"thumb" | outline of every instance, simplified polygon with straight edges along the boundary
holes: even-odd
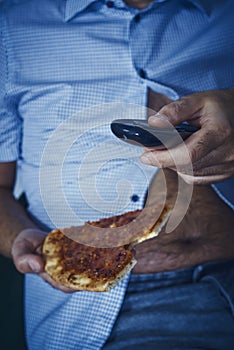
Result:
[[[154,127],[169,128],[173,126],[173,125],[177,125],[185,121],[195,120],[199,115],[199,113],[203,106],[203,100],[202,95],[198,93],[187,96],[183,97],[180,99],[170,103],[162,107],[159,112],[154,115],[150,117],[148,121],[150,125]]]
[[[24,273],[40,273],[44,271],[44,263],[41,257],[34,254],[21,254],[21,255],[17,257],[17,255],[14,260],[13,258],[16,267],[19,272]]]
[[[22,273],[41,273],[44,269],[44,262],[41,255],[39,254],[45,235],[42,231],[36,230],[23,230],[18,236],[14,242],[12,248],[12,255],[14,263],[18,271]]]

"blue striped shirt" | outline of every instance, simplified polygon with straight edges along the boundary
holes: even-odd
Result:
[[[158,0],[143,10],[128,7],[122,0],[107,1],[103,0],[4,0],[0,8],[0,161],[17,161],[22,188],[29,201],[29,212],[39,224],[47,228],[67,226],[142,207],[147,186],[156,170],[139,162],[140,149],[123,144],[112,136],[108,124],[115,118],[142,118],[146,116],[147,92],[149,88],[174,100],[184,95],[203,90],[228,88],[234,86],[234,51],[232,43],[234,39],[234,3],[230,0],[190,0],[186,1]],[[118,314],[124,296],[127,280],[122,281],[112,292],[98,294],[85,292],[66,295],[53,289],[35,276],[26,276],[26,318],[29,349],[100,349],[104,343]],[[215,187],[228,204],[233,203],[233,179]]]

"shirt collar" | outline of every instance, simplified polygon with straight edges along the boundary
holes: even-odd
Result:
[[[189,1],[193,4],[199,9],[204,12],[208,15],[209,9],[209,0],[208,1],[206,0],[187,0]]]
[[[66,22],[68,21],[78,13],[80,12],[89,6],[89,5],[98,0],[66,0],[65,11],[65,18],[64,18]]]
[[[68,21],[78,13],[80,12],[89,6],[89,5],[98,0],[66,0],[65,11],[65,18],[64,18],[66,22]],[[187,0],[187,1],[192,3],[196,6],[202,11],[208,13],[207,2],[210,2],[206,0]]]

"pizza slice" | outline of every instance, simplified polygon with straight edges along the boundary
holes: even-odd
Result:
[[[159,218],[155,221],[155,215],[160,209],[151,207],[126,213],[125,214],[102,219],[95,222],[90,222],[80,226],[63,229],[54,230],[49,233],[44,242],[42,251],[45,259],[45,270],[55,281],[65,286],[75,290],[83,290],[100,292],[107,291],[115,287],[118,282],[126,276],[129,271],[133,268],[137,261],[134,257],[134,246],[139,243],[158,235],[168,218],[171,210],[166,206],[163,210]]]

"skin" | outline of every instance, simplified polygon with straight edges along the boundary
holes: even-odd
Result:
[[[140,9],[143,9],[150,5],[154,0],[125,0],[125,3],[130,6],[133,7]]]
[[[133,273],[151,273],[169,271],[196,265],[208,261],[234,258],[234,238],[233,234],[234,216],[232,210],[220,199],[211,186],[194,185],[193,190],[193,195],[187,212],[180,224],[170,233],[166,233],[164,228],[156,238],[143,242],[135,247],[137,263],[134,268]],[[165,169],[159,171],[151,183],[148,194],[152,202],[161,203],[164,196],[164,183],[163,179],[165,178],[167,183],[167,203],[174,208],[174,204],[177,198],[178,174],[170,169]],[[183,203],[181,203],[176,212],[176,216],[180,217],[183,207]]]
[[[143,9],[150,5],[154,0],[143,0],[145,1],[137,0],[125,0],[125,3],[129,6],[134,7],[139,9]]]
[[[133,273],[149,273],[169,270],[193,265],[210,260],[234,258],[234,242],[233,233],[234,219],[233,212],[217,196],[210,186],[195,185],[189,210],[184,219],[174,232],[168,235],[162,232],[159,237],[143,243],[136,247],[136,256],[138,263],[134,268]],[[0,168],[0,229],[1,253],[9,257],[12,256],[16,267],[21,273],[37,273],[52,286],[66,292],[72,291],[59,285],[44,272],[44,262],[40,253],[45,233],[37,228],[35,224],[28,217],[26,212],[14,198],[12,192],[15,179],[15,163],[1,163]],[[191,107],[192,113],[192,122],[201,127],[194,140],[188,142],[192,152],[194,146],[197,151],[196,144],[204,134],[204,141],[199,145],[205,145],[211,129],[214,136],[215,129],[219,131],[220,140],[211,152],[218,153],[214,168],[220,160],[219,146],[222,150],[221,140],[225,139],[225,150],[221,151],[222,155],[223,179],[231,174],[225,170],[232,167],[227,164],[233,149],[233,137],[229,136],[233,131],[231,120],[233,109],[230,92],[233,94],[233,90],[207,92],[191,95],[181,100],[186,102],[179,102],[179,107],[175,107],[175,103],[170,103],[164,98],[160,96],[161,103],[168,103],[159,111],[169,115],[169,111],[177,111],[173,115],[186,115],[181,113],[181,108],[186,106],[187,116]],[[167,180],[168,198],[168,203],[173,206],[177,195],[177,175],[175,171],[169,170],[164,170],[164,174]],[[158,202],[162,196],[162,180],[159,174],[153,182],[150,193],[157,193]],[[160,154],[164,153],[161,162],[165,161],[168,151],[147,150],[146,154]],[[207,147],[201,148],[200,152],[195,154],[203,160],[203,152],[207,155]],[[153,100],[160,100],[151,91],[149,105],[153,106]],[[219,118],[221,111],[225,126],[223,129]],[[203,177],[205,184],[210,175],[206,173]],[[209,142],[217,142],[216,138],[213,136]],[[178,118],[174,118],[172,122],[177,123]],[[160,119],[158,123],[166,123]],[[193,114],[193,105],[196,110]],[[199,133],[203,134],[197,139]],[[150,121],[155,118],[151,116]]]
[[[12,192],[14,187],[16,171],[16,162],[8,162],[6,163],[0,163],[0,243],[0,253],[5,256],[13,259],[15,265],[18,271],[22,273],[35,273],[40,275],[46,282],[50,283],[53,287],[65,292],[71,292],[71,290],[60,285],[53,281],[44,270],[44,262],[41,253],[41,249],[46,233],[38,228],[30,219],[25,210],[14,197]]]
[[[186,182],[194,184],[208,184],[224,180],[234,175],[234,106],[233,102],[234,96],[234,89],[220,90],[197,93],[184,97],[176,101],[163,106],[156,115],[149,118],[149,125],[156,127],[168,127],[169,123],[175,125],[187,120],[191,125],[197,126],[201,129],[191,136],[185,141],[193,167],[193,176],[187,174],[184,170],[185,162],[181,156],[183,155],[182,147],[179,145],[170,150],[146,149],[141,158],[143,163],[148,164],[162,168],[169,168],[175,170],[175,166],[172,159],[179,155],[181,160],[179,164],[179,173]]]

